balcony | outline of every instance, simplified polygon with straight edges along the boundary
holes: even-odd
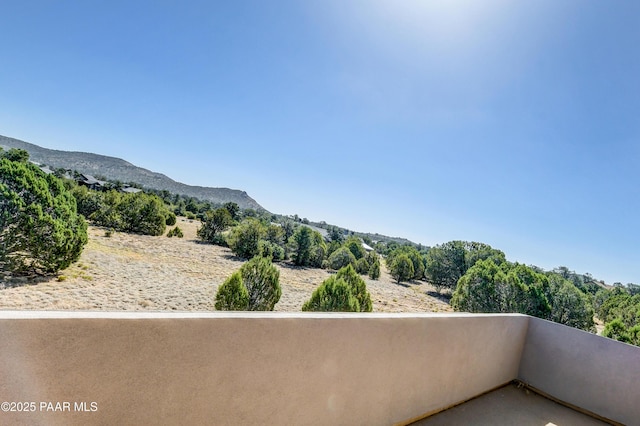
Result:
[[[631,346],[543,320],[516,314],[305,314],[247,313],[105,313],[0,311],[0,355],[0,396],[20,411],[0,412],[1,424],[283,424],[336,425],[447,424],[445,415],[464,423],[466,417],[481,425],[482,416],[502,409],[504,424],[513,424],[506,414],[538,424],[568,424],[594,422],[638,424],[640,417],[640,348]],[[490,417],[485,417],[487,424],[497,424]]]

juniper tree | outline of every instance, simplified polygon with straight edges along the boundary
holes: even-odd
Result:
[[[87,226],[83,217],[77,213],[76,201],[60,180],[52,175],[47,175],[34,165],[26,162],[24,156],[17,153],[11,157],[19,161],[11,161],[3,152],[0,156],[0,270],[23,274],[40,273],[53,273],[68,266],[74,261],[78,259],[87,240]]]

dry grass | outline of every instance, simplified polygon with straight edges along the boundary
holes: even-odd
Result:
[[[184,238],[151,237],[114,232],[111,237],[106,237],[104,228],[89,227],[89,241],[79,261],[55,277],[0,290],[0,309],[43,310],[123,310],[132,311],[145,310],[212,311],[214,298],[217,288],[230,274],[241,266],[243,260],[235,257],[229,249],[196,242],[198,222],[180,218],[177,224],[184,231]],[[452,311],[449,305],[426,294],[434,289],[424,282],[396,285],[384,270],[379,281],[367,280],[367,286],[371,294],[374,312],[441,312]],[[314,289],[332,273],[324,270],[296,267],[287,263],[279,263],[282,297],[275,307],[275,311],[300,311],[303,303],[309,299]]]

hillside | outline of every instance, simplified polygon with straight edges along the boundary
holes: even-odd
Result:
[[[38,163],[45,164],[54,169],[60,168],[74,170],[86,174],[103,176],[111,180],[118,180],[125,183],[134,182],[148,189],[166,190],[172,193],[193,197],[216,204],[222,204],[226,202],[234,202],[244,209],[266,210],[244,191],[225,188],[215,188],[189,185],[177,182],[162,174],[138,167],[122,159],[91,153],[64,151],[48,149],[30,143],[0,135],[0,146],[5,149],[14,148],[23,149],[29,152],[31,160]]]
[[[41,310],[83,310],[214,311],[214,300],[217,287],[245,262],[233,254],[228,248],[196,242],[196,231],[200,222],[179,218],[178,224],[185,234],[184,238],[153,237],[115,232],[112,237],[106,237],[104,229],[89,226],[89,241],[79,261],[54,277],[45,277],[38,280],[16,277],[3,284],[0,276],[0,309]],[[396,284],[387,272],[383,271],[381,278],[375,282],[365,277],[372,299],[374,312],[445,312],[453,310],[448,304],[429,295],[434,289],[424,281]],[[312,293],[332,272],[321,269],[296,267],[288,262],[275,263],[280,273],[282,297],[275,307],[276,311],[299,312]]]

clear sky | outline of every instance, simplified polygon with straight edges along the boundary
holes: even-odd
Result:
[[[504,251],[508,259],[551,269],[560,265],[608,281],[640,283],[639,217],[640,111],[640,1],[510,0],[409,0],[137,1],[48,1],[22,0],[1,3],[0,134],[55,149],[93,152],[118,157],[189,184],[243,189],[271,212],[325,221],[355,230],[405,237],[429,246],[455,239],[482,241]]]

